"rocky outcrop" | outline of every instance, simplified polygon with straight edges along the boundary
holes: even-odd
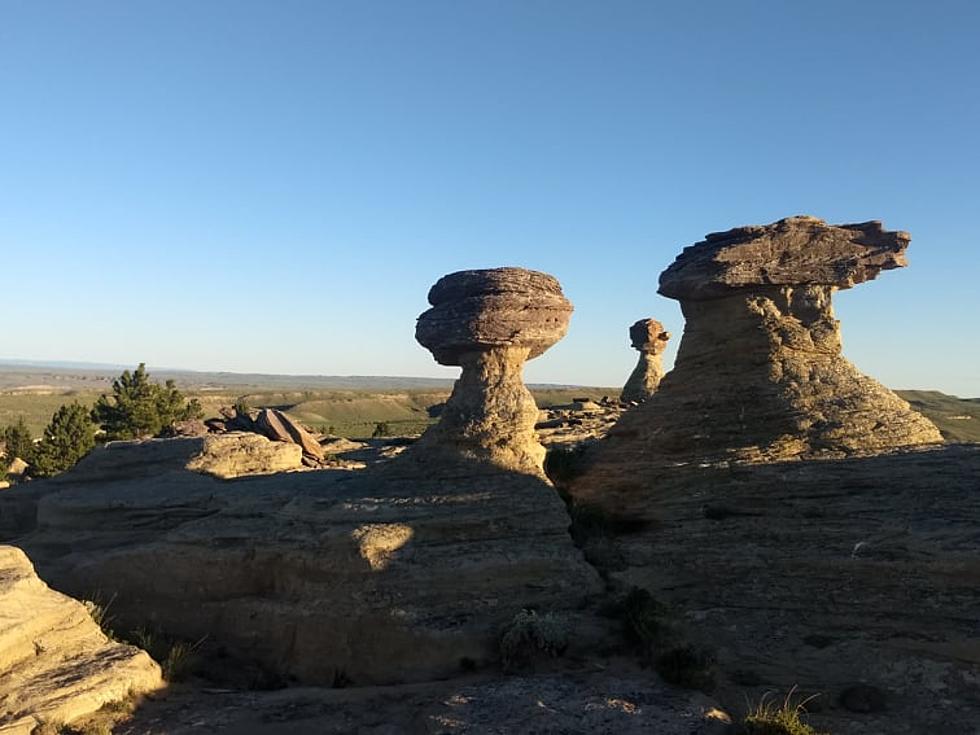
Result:
[[[338,678],[360,685],[418,681],[456,675],[464,659],[481,668],[496,659],[499,627],[525,606],[580,615],[576,610],[602,587],[598,577],[573,546],[567,532],[568,516],[556,492],[538,477],[475,466],[450,478],[395,472],[401,456],[382,466],[392,472],[301,472],[224,480],[188,470],[184,452],[162,453],[160,447],[194,440],[177,439],[132,445],[130,453],[107,452],[105,459],[121,460],[115,469],[83,463],[55,480],[30,484],[50,489],[38,499],[33,533],[20,533],[17,542],[33,556],[44,578],[79,596],[95,589],[115,598],[114,607],[121,630],[152,626],[175,638],[195,640],[207,635],[207,645],[222,649],[224,658],[205,656],[208,660],[238,662],[230,674],[225,669],[213,675],[247,685],[256,670],[268,679],[329,685]],[[590,624],[570,623],[581,641],[590,639]],[[10,489],[0,496],[0,511],[17,491]],[[144,463],[137,454],[155,452]]]
[[[952,445],[863,457],[711,466],[687,465],[633,479],[637,502],[609,512],[612,552],[619,566],[608,573],[613,584],[644,587],[687,622],[689,640],[716,655],[719,686],[714,695],[730,708],[796,686],[800,696],[819,695],[808,705],[815,730],[840,735],[948,733],[971,733],[980,719],[980,544],[976,526],[980,513],[980,446]],[[618,511],[629,521],[628,532],[615,532]]]
[[[621,393],[621,400],[625,402],[634,402],[641,403],[655,393],[663,377],[662,354],[665,349],[670,336],[661,323],[653,319],[642,319],[632,325],[629,331],[632,347],[640,352],[639,361],[627,381]]]
[[[587,477],[576,483],[577,491],[616,506],[617,487],[628,487],[680,462],[771,461],[796,457],[839,457],[943,441],[935,426],[884,386],[862,374],[842,356],[839,324],[832,313],[832,292],[875,278],[881,270],[904,266],[908,233],[884,231],[880,223],[834,226],[812,217],[792,217],[764,227],[745,227],[711,235],[687,249],[660,277],[660,293],[679,300],[687,322],[674,366],[654,395],[614,426]]]
[[[115,735],[219,733],[223,735],[282,735],[287,732],[308,735],[490,735],[529,733],[541,735],[609,735],[725,735],[727,716],[712,700],[700,693],[664,685],[651,676],[649,670],[615,670],[598,666],[591,670],[550,671],[533,675],[498,677],[476,676],[425,684],[364,688],[290,688],[269,692],[210,689],[205,693],[184,689],[139,708],[134,720],[112,730]]]
[[[461,271],[442,277],[429,292],[430,309],[419,316],[415,338],[432,353],[439,364],[462,366],[461,374],[436,426],[429,429],[409,454],[416,462],[484,462],[504,469],[543,476],[542,466],[545,452],[536,439],[534,428],[539,411],[522,378],[524,362],[542,354],[566,333],[572,308],[556,279],[546,274],[517,268]]]
[[[497,661],[500,628],[524,607],[567,615],[575,649],[605,634],[582,610],[602,589],[600,578],[570,541],[566,508],[541,471],[543,451],[533,432],[538,410],[520,378],[523,360],[540,354],[564,332],[571,308],[553,277],[517,269],[460,273],[441,280],[432,291],[433,309],[419,320],[419,337],[442,362],[462,364],[464,371],[438,424],[406,452],[369,470],[293,473],[222,481],[193,470],[216,469],[188,456],[194,438],[140,444],[94,456],[119,461],[116,468],[88,460],[47,484],[36,503],[33,531],[17,540],[34,555],[43,575],[68,591],[94,589],[116,595],[115,608],[124,625],[146,625],[146,615],[169,635],[194,640],[204,637],[237,663],[235,677],[255,663],[273,679],[309,683],[389,684],[443,678]],[[268,442],[275,446],[301,450],[297,444]],[[0,520],[7,504],[0,497]]]
[[[315,465],[323,459],[324,453],[316,438],[298,423],[282,412],[275,409],[261,409],[254,422],[257,429],[271,440],[281,442],[291,442],[301,447],[304,460]]]
[[[255,409],[241,412],[231,407],[222,407],[220,411],[222,418],[213,418],[203,423],[204,432],[193,426],[193,431],[181,432],[190,435],[199,435],[203,433],[254,432],[276,442],[297,444],[302,450],[303,464],[310,467],[318,467],[323,464],[324,452],[316,437],[299,423],[278,409]]]
[[[0,545],[0,732],[30,733],[44,723],[69,724],[98,710],[105,705],[164,687],[160,668],[146,653],[135,647],[111,641],[98,627],[83,604],[51,589],[37,577],[27,556],[18,548]]]

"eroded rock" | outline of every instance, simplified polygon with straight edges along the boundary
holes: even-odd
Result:
[[[881,270],[904,266],[908,233],[883,231],[880,223],[834,226],[811,217],[792,217],[767,226],[746,227],[712,235],[690,247],[661,275],[660,293],[680,300],[687,321],[673,370],[665,376],[656,393],[612,428],[588,475],[576,483],[576,492],[616,505],[619,488],[632,486],[679,462],[769,461],[798,457],[835,457],[881,452],[900,447],[942,442],[935,426],[887,388],[861,373],[842,356],[840,329],[832,309],[832,292],[875,278]]]
[[[621,401],[641,403],[655,393],[663,377],[662,354],[665,349],[670,336],[661,323],[653,319],[642,319],[632,325],[629,332],[632,346],[640,352],[639,361],[627,381],[621,394]]]
[[[144,652],[136,647],[113,642],[100,630],[83,604],[51,589],[37,577],[28,558],[19,548],[0,545],[0,731],[30,733],[42,723],[69,724],[98,710],[107,704],[163,688],[160,667]]]
[[[548,274],[515,268],[455,272],[440,279],[429,292],[430,309],[419,317],[415,337],[441,364],[462,366],[461,374],[436,426],[429,429],[409,454],[423,462],[439,456],[445,461],[475,461],[542,476],[544,452],[534,433],[539,410],[522,380],[523,363],[542,354],[566,333],[572,309],[557,280]]]

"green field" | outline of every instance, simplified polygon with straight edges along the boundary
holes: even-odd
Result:
[[[217,416],[219,407],[231,405],[239,396],[254,408],[274,407],[284,411],[304,423],[321,431],[352,438],[369,437],[378,423],[386,422],[394,435],[417,434],[437,420],[432,408],[444,402],[449,394],[449,390],[431,389],[387,390],[306,390],[266,391],[250,386],[251,392],[230,386],[225,388],[187,389],[186,394],[199,400],[204,408],[206,417]],[[935,391],[897,391],[905,400],[935,423],[949,442],[980,442],[980,399],[962,399]],[[24,389],[0,391],[0,427],[8,425],[23,416],[35,436],[39,436],[55,411],[63,404],[75,401],[91,406],[101,391],[88,388],[65,390],[32,390]],[[540,408],[567,403],[578,397],[599,398],[618,394],[615,388],[579,388],[532,389]]]
[[[449,397],[449,390],[418,390],[359,391],[347,390],[258,391],[241,393],[228,390],[185,391],[186,396],[200,400],[207,417],[216,417],[220,407],[232,405],[241,396],[252,408],[276,408],[286,412],[308,426],[341,436],[356,438],[369,437],[378,423],[386,422],[394,436],[418,433],[437,420],[431,408],[444,402]],[[39,436],[55,411],[63,404],[75,401],[91,406],[97,399],[100,392],[79,390],[63,392],[17,390],[0,392],[0,427],[9,425],[23,415],[34,436]],[[568,402],[577,397],[599,398],[603,395],[615,395],[615,389],[576,388],[532,390],[539,406],[544,407]]]
[[[962,399],[935,391],[923,391],[903,390],[895,391],[915,409],[934,422],[948,442],[980,443],[980,399]]]

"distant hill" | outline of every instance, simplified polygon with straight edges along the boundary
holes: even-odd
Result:
[[[196,390],[250,389],[255,390],[344,390],[367,391],[409,390],[442,390],[451,388],[455,378],[435,378],[400,376],[380,376],[290,375],[253,373],[217,372],[165,369],[148,365],[147,369],[156,380],[172,379],[182,388]],[[126,369],[135,369],[135,364],[126,366],[69,362],[36,362],[0,359],[0,391],[22,388],[41,389],[47,387],[59,390],[102,390],[101,385],[109,386],[112,379]],[[529,385],[546,389],[575,389],[578,385],[541,383]]]
[[[187,393],[199,398],[210,415],[221,405],[231,404],[237,396],[248,396],[252,406],[277,406],[312,424],[360,435],[380,420],[420,428],[432,421],[428,408],[444,400],[454,381],[449,378],[428,378],[393,376],[342,376],[284,375],[156,369],[150,366],[151,375],[158,380],[172,379]],[[23,415],[37,434],[61,404],[75,400],[90,405],[100,393],[106,392],[125,367],[99,364],[39,362],[0,359],[0,427]],[[900,389],[897,393],[936,424],[948,441],[980,443],[980,398],[963,399],[937,391]],[[617,388],[548,384],[530,384],[540,405],[568,401],[574,391],[594,398],[619,395]]]
[[[934,422],[948,442],[959,442],[980,443],[980,398],[963,399],[936,391],[920,390],[897,390],[897,394],[910,403],[912,407]]]

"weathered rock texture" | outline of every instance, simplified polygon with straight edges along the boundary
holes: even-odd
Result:
[[[361,688],[289,688],[271,692],[214,690],[204,694],[185,689],[141,707],[133,721],[113,729],[114,735],[198,735],[203,732],[227,735],[453,735],[497,735],[525,733],[544,735],[723,735],[726,715],[704,694],[661,684],[646,670],[639,670],[619,660],[590,671],[575,670],[493,678],[477,675],[454,680],[402,686]]]
[[[663,377],[662,354],[665,349],[670,336],[661,323],[653,319],[643,319],[634,323],[629,330],[632,346],[640,352],[639,361],[627,381],[621,393],[621,401],[641,403],[655,393]]]
[[[629,506],[630,532],[612,536],[621,569],[609,572],[614,583],[643,586],[687,621],[689,640],[717,654],[720,703],[735,708],[747,698],[755,702],[766,692],[785,692],[795,685],[803,696],[820,694],[811,704],[815,729],[837,735],[956,733],[974,732],[980,715],[980,453],[979,446],[952,445],[863,457],[701,467],[691,464],[636,478],[635,494],[643,503]],[[873,697],[855,702],[867,690],[880,692],[880,711]]]
[[[234,677],[258,670],[282,680],[329,685],[340,675],[359,685],[427,680],[457,674],[463,657],[482,665],[496,658],[500,626],[525,606],[572,613],[590,596],[602,591],[599,577],[570,542],[566,510],[554,490],[538,477],[473,466],[469,475],[447,479],[411,474],[331,471],[301,472],[223,480],[188,470],[197,439],[174,439],[150,443],[134,443],[125,451],[110,451],[53,480],[31,483],[36,511],[24,516],[15,541],[32,555],[43,577],[68,593],[82,595],[96,589],[111,597],[121,630],[146,626],[189,641],[207,635],[207,646],[222,647],[226,661],[235,661]],[[20,491],[13,489],[0,496],[0,516]]]
[[[577,485],[581,493],[608,496],[618,487],[680,461],[764,461],[813,456],[846,456],[943,441],[935,426],[884,386],[862,374],[842,356],[840,331],[830,303],[833,292],[873,278],[882,270],[904,266],[908,234],[885,231],[878,222],[834,227],[812,217],[792,217],[764,227],[746,227],[712,235],[686,249],[660,277],[660,293],[679,300],[687,322],[674,367],[651,398],[625,416],[610,432],[593,470]]]
[[[43,723],[69,724],[113,702],[161,688],[163,683],[159,666],[144,652],[134,647],[113,642],[104,635],[83,604],[51,589],[37,577],[28,558],[19,548],[0,545],[0,732],[29,733]]]
[[[430,428],[410,453],[415,460],[430,462],[437,456],[452,460],[485,462],[505,469],[541,475],[544,452],[534,433],[539,410],[522,380],[523,363],[542,354],[566,333],[572,308],[556,279],[546,274],[517,268],[461,271],[442,277],[428,293],[431,308],[419,317],[415,337],[442,364],[463,367],[437,426]]]

